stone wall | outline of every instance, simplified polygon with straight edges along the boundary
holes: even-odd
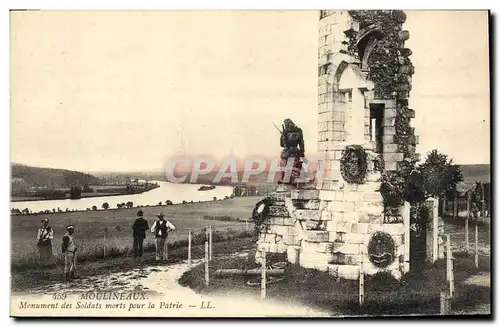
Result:
[[[275,201],[270,207],[270,212],[257,242],[257,250],[269,253],[285,253],[289,262],[299,264],[303,267],[316,269],[327,272],[337,277],[349,279],[357,279],[359,275],[359,264],[362,259],[364,273],[370,275],[383,271],[387,271],[397,278],[408,271],[409,249],[406,241],[407,229],[403,223],[393,224],[382,224],[380,200],[375,196],[370,203],[369,197],[377,193],[368,191],[364,185],[360,188],[347,184],[345,187],[336,191],[306,190],[278,191],[270,195]],[[381,268],[373,265],[368,249],[370,240],[376,232],[384,232],[391,236],[394,241],[394,257],[388,266]],[[260,252],[257,252],[257,260],[260,260]],[[355,199],[365,198],[362,203]]]

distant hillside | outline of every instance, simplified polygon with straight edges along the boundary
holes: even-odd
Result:
[[[460,170],[461,168],[463,174],[464,182],[491,182],[491,169],[489,164],[465,164],[460,166]]]
[[[64,188],[72,186],[96,185],[100,184],[100,180],[96,177],[92,175],[70,170],[34,167],[13,163],[11,166],[11,176],[12,180],[23,184],[28,187],[35,186],[45,186],[55,188]]]

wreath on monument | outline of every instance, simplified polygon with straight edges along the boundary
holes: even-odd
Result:
[[[379,268],[384,268],[390,265],[394,261],[395,257],[395,244],[393,238],[387,233],[381,231],[374,233],[369,242],[368,247],[368,253],[370,262],[374,265]]]
[[[340,160],[340,166],[342,177],[349,183],[355,183],[359,184],[363,182],[366,176],[367,170],[367,155],[365,151],[362,146],[356,145],[348,146],[342,151],[342,156]]]
[[[260,233],[261,227],[268,218],[270,207],[274,202],[272,198],[268,197],[267,197],[256,203],[252,213],[252,220],[254,223],[256,233]]]

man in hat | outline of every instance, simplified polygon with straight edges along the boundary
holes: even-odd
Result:
[[[77,248],[76,243],[74,237],[75,225],[68,225],[66,228],[67,231],[63,237],[62,248],[62,252],[65,257],[65,270],[64,268],[66,280],[74,279],[75,277],[76,264],[77,258],[76,254]]]
[[[143,211],[139,210],[137,213],[138,218],[134,222],[132,227],[133,231],[133,247],[134,257],[141,257],[143,253],[143,243],[146,236],[146,232],[149,228],[148,222],[143,217]]]
[[[52,248],[52,241],[54,234],[52,229],[49,225],[49,219],[42,219],[42,226],[37,232],[37,245],[39,252],[40,258],[40,262],[41,266],[45,266],[52,262],[53,257]]]
[[[164,220],[164,216],[163,213],[158,213],[158,220],[153,224],[151,228],[151,232],[155,234],[156,254],[156,261],[164,260],[168,260],[168,247],[165,252],[166,243],[166,239],[168,234],[171,230],[175,230],[175,226],[167,220]]]

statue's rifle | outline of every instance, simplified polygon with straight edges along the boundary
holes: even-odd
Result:
[[[274,123],[272,123],[276,129],[281,133],[279,134],[283,134],[283,133]]]

